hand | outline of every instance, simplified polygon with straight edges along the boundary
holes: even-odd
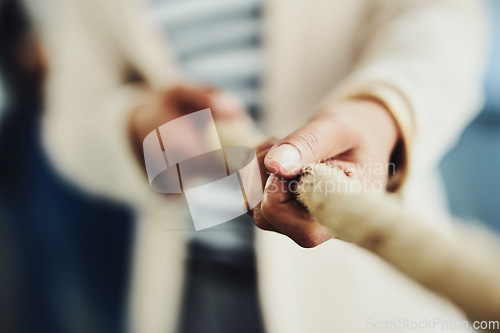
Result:
[[[260,164],[273,174],[268,179],[261,204],[253,210],[256,225],[265,230],[277,231],[288,236],[302,247],[315,247],[332,237],[326,228],[313,221],[309,215],[294,199],[289,188],[290,181],[285,180],[295,177],[307,162],[327,162],[343,169],[348,175],[357,177],[365,186],[369,186],[373,189],[384,189],[387,184],[390,168],[389,167],[390,158],[399,137],[398,127],[387,109],[380,103],[375,100],[351,100],[323,109],[304,126],[278,142],[266,142],[258,148],[257,155],[261,159]]]
[[[240,100],[232,94],[218,90],[212,87],[206,87],[179,85],[162,92],[153,92],[149,95],[145,104],[133,113],[130,126],[133,137],[142,144],[142,140],[153,130],[169,121],[190,113],[210,108],[215,119],[220,119],[240,121],[246,122],[250,120]]]
[[[250,123],[250,118],[246,113],[242,103],[233,95],[208,87],[186,86],[177,86],[162,92],[151,92],[144,104],[134,112],[130,120],[130,138],[135,155],[140,164],[146,165],[143,154],[143,141],[146,136],[160,126],[168,122],[185,115],[208,108],[211,109],[214,120],[225,120],[225,123],[230,123],[235,125]],[[182,135],[176,135],[177,139],[175,145],[169,153],[176,154],[197,155],[202,144],[209,146],[216,143],[209,140],[220,140],[210,135],[200,127],[199,123],[186,121],[176,122],[175,130]],[[177,173],[163,173],[161,182],[179,181]],[[155,150],[155,159],[162,161],[164,157],[162,152]],[[221,163],[216,160],[208,163]],[[214,157],[209,154],[209,158]],[[221,168],[226,167],[221,164]]]
[[[145,104],[136,110],[132,115],[130,123],[130,131],[131,139],[137,156],[141,161],[142,157],[142,143],[145,137],[154,129],[172,120],[187,114],[205,109],[210,108],[215,119],[247,123],[251,121],[244,108],[243,104],[233,95],[216,89],[211,87],[206,87],[179,85],[167,90],[163,92],[151,92],[147,99]],[[188,126],[179,130],[186,134],[183,136],[183,146],[178,149],[188,149],[199,144],[199,129]]]

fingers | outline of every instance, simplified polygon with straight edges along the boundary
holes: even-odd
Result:
[[[293,197],[291,192],[288,187],[291,184],[282,180],[269,172],[264,163],[265,158],[269,150],[279,142],[277,138],[272,138],[259,145],[256,149],[257,158],[259,163],[264,190],[263,202],[253,209],[253,215],[256,226],[264,230],[278,232],[288,236],[294,240],[297,244],[303,247],[314,247],[331,238],[331,236],[327,229],[313,221],[307,211],[301,207]]]
[[[174,110],[180,115],[184,115],[201,110],[205,109],[210,107],[210,95],[213,89],[205,87],[185,86],[176,86],[166,92],[163,99],[167,109]]]
[[[260,171],[262,183],[262,188],[265,188],[265,185],[270,173],[266,168],[264,163],[264,159],[267,153],[279,140],[276,138],[270,138],[255,148]],[[263,230],[272,231],[278,231],[262,216],[261,209],[261,203],[254,208],[252,212],[256,226]]]
[[[272,171],[270,172],[266,167],[264,161],[266,156],[268,152],[275,144],[279,142],[280,141],[276,138],[272,138],[267,140],[258,146],[255,149],[261,175],[262,183],[262,187],[264,188],[267,179]]]
[[[247,113],[245,107],[239,98],[233,94],[228,92],[222,91],[214,91],[209,95],[210,101],[210,107],[214,114],[215,118],[223,119],[228,120],[240,120],[243,118],[250,121],[250,117]]]
[[[263,230],[270,231],[278,232],[279,231],[275,228],[262,216],[261,208],[260,204],[253,209],[253,216],[255,224],[257,227]]]
[[[331,112],[324,112],[298,130],[281,140],[275,147],[270,150],[265,159],[265,164],[267,168],[281,177],[290,178],[296,176],[307,162],[319,162],[338,155],[353,147],[352,132],[348,131],[343,124],[342,119]]]
[[[273,229],[289,237],[302,247],[309,248],[318,246],[332,237],[327,228],[315,222],[304,208],[295,200],[290,189],[291,183],[272,175],[268,180],[259,214],[261,215],[259,219],[256,223],[258,227],[267,230]]]
[[[244,118],[250,119],[246,112],[243,104],[238,97],[231,93],[218,90],[212,87],[186,86],[176,86],[167,92],[164,98],[166,105],[169,109],[174,109],[178,112],[179,116],[202,110],[207,108],[211,109],[215,118],[231,120]]]

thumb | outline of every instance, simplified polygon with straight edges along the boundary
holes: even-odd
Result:
[[[297,175],[306,163],[315,162],[321,162],[340,154],[346,151],[352,147],[352,134],[334,120],[335,119],[321,117],[315,119],[296,131],[286,137],[273,147],[268,153],[265,158],[265,164],[267,169],[281,177],[289,178]]]

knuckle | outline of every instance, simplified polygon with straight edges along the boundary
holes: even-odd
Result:
[[[317,157],[319,150],[320,146],[319,141],[316,134],[311,130],[307,129],[306,129],[297,137],[296,141],[298,146],[308,151],[313,157]]]
[[[176,95],[181,94],[184,90],[185,89],[181,86],[175,86],[166,91],[167,94],[172,95]]]
[[[301,234],[300,238],[296,240],[297,244],[302,247],[305,248],[313,248],[319,246],[322,242],[314,233],[308,232]]]
[[[297,243],[300,247],[305,248],[313,248],[319,246],[317,245],[321,245],[318,242],[306,240],[299,240],[301,241],[297,241]]]
[[[267,221],[263,220],[261,220],[258,225],[256,222],[256,227],[262,230],[267,231],[271,231],[273,230],[271,226]]]
[[[273,206],[266,202],[264,202],[261,204],[261,208],[260,212],[262,217],[266,219],[272,218],[274,211],[272,207]]]
[[[263,228],[265,224],[263,218],[260,216],[255,216],[254,219],[254,223],[258,228],[263,229]]]
[[[263,218],[261,214],[261,211],[260,206],[256,206],[258,207],[255,207],[252,213],[253,213],[254,224],[258,227],[260,228],[263,223]]]
[[[254,223],[259,229],[266,230],[271,230],[269,222],[262,217],[259,212],[258,214],[254,214]]]

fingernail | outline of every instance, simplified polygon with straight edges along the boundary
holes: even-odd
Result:
[[[269,164],[271,164],[272,168],[275,168],[277,172],[287,176],[287,175],[292,176],[299,170],[296,169],[300,168],[301,159],[301,155],[298,149],[292,145],[288,144],[283,144],[270,150],[266,158]]]

